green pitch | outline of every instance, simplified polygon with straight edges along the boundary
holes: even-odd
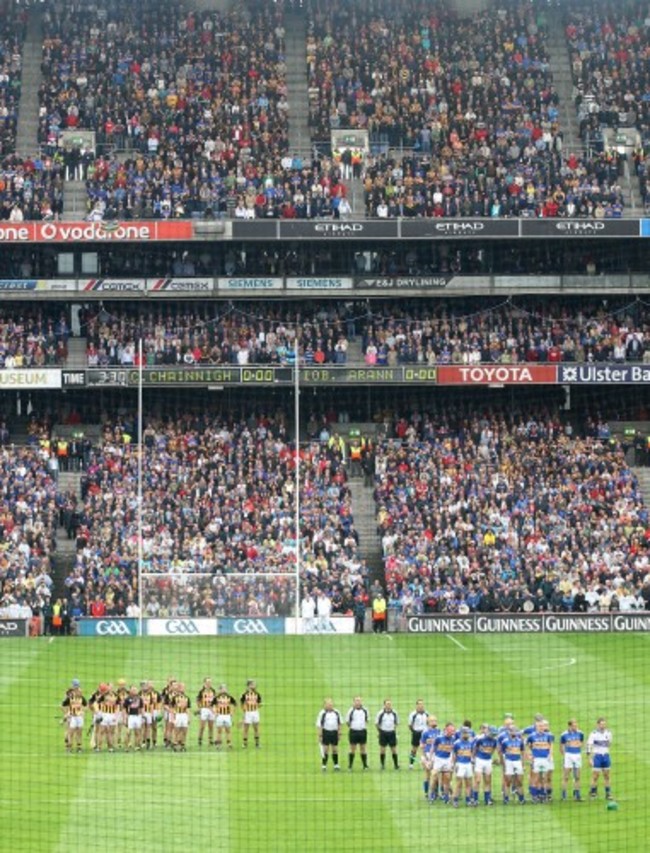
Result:
[[[646,742],[650,697],[649,638],[641,635],[489,636],[369,636],[357,637],[283,637],[9,640],[0,642],[0,815],[0,851],[106,851],[396,851],[437,849],[507,853],[511,851],[647,851],[650,750]],[[419,695],[440,720],[500,723],[504,712],[512,712],[523,728],[538,711],[547,715],[557,739],[573,715],[588,735],[598,715],[605,715],[614,734],[612,783],[618,811],[607,811],[601,788],[598,801],[560,802],[560,751],[555,752],[554,802],[549,805],[501,806],[473,809],[426,805],[422,794],[420,769],[409,773],[407,717]],[[184,679],[193,700],[205,675],[226,683],[238,698],[248,677],[256,677],[262,698],[262,749],[241,749],[240,729],[234,729],[235,750],[221,753],[196,746],[198,722],[193,716],[186,755],[162,752],[66,755],[58,707],[71,678],[79,677],[87,697],[101,680],[153,678],[159,688],[168,674]],[[402,718],[400,744],[401,772],[380,770],[375,736],[369,739],[370,772],[347,772],[347,748],[341,748],[342,773],[321,773],[315,721],[324,697],[330,695],[343,715],[358,692],[374,717],[386,695],[391,697]],[[588,795],[588,767],[583,772],[582,795]]]

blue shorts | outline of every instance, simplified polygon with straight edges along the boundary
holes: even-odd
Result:
[[[601,755],[594,755],[593,762],[593,770],[600,770],[609,769],[611,766],[611,756],[608,754]]]

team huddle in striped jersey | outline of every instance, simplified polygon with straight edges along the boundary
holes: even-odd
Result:
[[[155,689],[151,681],[141,681],[139,689],[135,684],[127,688],[126,679],[120,679],[115,687],[110,683],[101,683],[87,700],[83,694],[79,680],[74,679],[62,702],[63,720],[66,727],[65,745],[68,752],[82,752],[82,736],[87,712],[92,714],[92,721],[89,731],[91,748],[98,753],[103,748],[112,753],[117,748],[136,751],[156,749],[161,728],[164,747],[177,752],[186,752],[188,732],[191,720],[192,704],[184,683],[170,676],[160,692]],[[250,729],[252,729],[256,748],[260,746],[259,717],[262,700],[254,680],[249,679],[239,702],[229,693],[225,683],[214,688],[210,677],[204,679],[196,700],[195,715],[199,717],[198,747],[202,746],[206,729],[210,746],[232,749],[233,718],[238,707],[242,710],[242,745],[247,748]]]
[[[500,728],[483,723],[477,734],[468,719],[458,728],[450,721],[440,728],[436,717],[427,712],[423,700],[419,699],[408,718],[411,740],[409,768],[414,768],[418,755],[424,772],[423,790],[428,803],[448,803],[457,808],[463,798],[468,807],[479,806],[481,791],[486,806],[494,805],[493,772],[495,765],[501,768],[501,794],[504,803],[550,803],[553,795],[554,752],[556,740],[543,714],[536,714],[532,724],[520,731],[511,715],[506,715]],[[591,769],[590,797],[595,799],[602,776],[606,800],[612,801],[610,770],[612,736],[605,719],[601,717],[587,738],[575,719],[570,719],[559,739],[559,749],[562,760],[562,800],[568,800],[570,782],[572,799],[582,802],[581,779],[584,751]],[[349,731],[349,757],[348,770],[352,771],[357,745],[360,749],[364,770],[368,769],[366,748],[369,714],[360,697],[356,697],[344,719],[330,698],[326,699],[316,721],[319,737],[322,768],[325,772],[330,755],[335,771],[340,769],[338,757],[339,741],[344,721]],[[397,731],[399,716],[389,698],[374,719],[379,738],[381,770],[385,768],[386,749],[390,748],[395,769],[399,769],[397,749]],[[524,789],[526,775],[528,780],[528,796]]]

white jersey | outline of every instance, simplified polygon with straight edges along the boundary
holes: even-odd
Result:
[[[612,739],[612,734],[610,730],[606,729],[602,731],[597,729],[592,731],[587,740],[587,753],[595,755],[608,755],[610,751]]]
[[[317,601],[317,612],[319,617],[324,618],[330,618],[332,611],[332,606],[331,602],[329,598],[325,596],[320,596]]]
[[[409,714],[408,723],[409,727],[412,731],[421,733],[426,730],[427,724],[428,712],[424,711],[420,712],[415,710]]]
[[[398,713],[394,710],[387,711],[389,710],[382,709],[376,716],[376,724],[382,732],[391,732],[395,731],[399,722]]]
[[[316,604],[313,598],[309,597],[304,599],[301,603],[301,614],[303,618],[308,619],[313,619],[315,615],[316,611]]]
[[[362,731],[366,730],[369,716],[368,710],[364,707],[356,708],[353,706],[348,710],[346,717],[346,722],[350,729],[354,731]]]
[[[339,711],[335,709],[329,710],[323,709],[319,714],[316,721],[316,727],[325,731],[338,731],[341,723],[341,719]]]

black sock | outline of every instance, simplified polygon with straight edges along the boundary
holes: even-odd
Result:
[[[328,753],[324,753],[322,757],[322,762],[323,766],[327,765],[328,759]]]
[[[355,753],[349,753],[349,766],[350,768],[353,766],[355,755]]]
[[[385,754],[381,754],[380,757],[380,762],[382,767],[385,766]]]
[[[333,752],[332,756],[333,760],[333,764],[337,767],[339,763],[338,754],[337,752]]]
[[[364,767],[366,767],[368,766],[367,759],[367,754],[363,753],[361,755],[361,759]]]
[[[395,753],[393,753],[392,756],[393,762],[395,767],[397,768],[398,766],[398,755]]]

